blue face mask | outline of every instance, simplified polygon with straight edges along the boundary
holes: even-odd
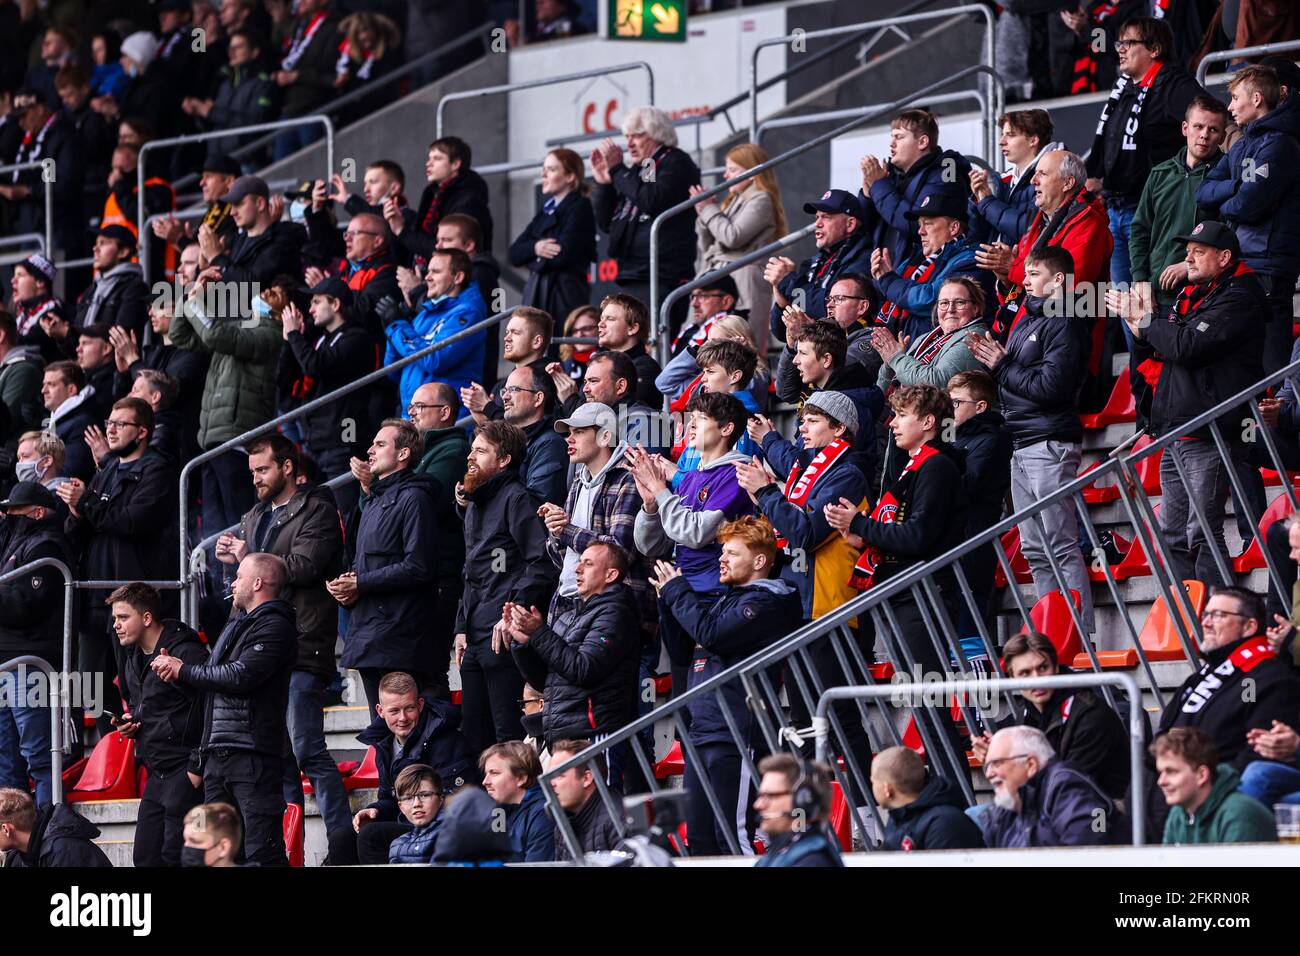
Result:
[[[308,205],[307,201],[299,200],[294,200],[289,207],[290,219],[294,222],[301,223],[305,222],[305,215]]]
[[[270,305],[259,295],[253,301],[252,305],[254,315],[260,319],[269,319],[272,315],[272,310]]]

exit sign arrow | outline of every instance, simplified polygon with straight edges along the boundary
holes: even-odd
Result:
[[[651,12],[654,18],[654,31],[661,34],[677,34],[680,28],[680,10],[676,7],[667,8],[661,3],[655,3],[651,8]]]

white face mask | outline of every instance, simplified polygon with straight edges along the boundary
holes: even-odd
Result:
[[[252,306],[254,315],[260,318],[266,319],[272,317],[272,309],[268,302],[259,295],[253,299]]]
[[[16,477],[18,481],[35,482],[39,481],[40,472],[39,459],[31,461],[17,461],[15,465]]]
[[[135,78],[139,76],[140,71],[138,66],[133,62],[124,68],[125,72],[128,77]]]
[[[290,204],[289,209],[290,217],[291,221],[298,223],[305,223],[305,215],[308,205],[307,201],[299,200],[295,200]]]

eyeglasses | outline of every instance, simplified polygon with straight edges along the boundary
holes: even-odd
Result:
[[[416,414],[425,409],[440,408],[446,408],[451,406],[444,403],[425,403],[413,402],[408,405],[407,410],[409,414]]]
[[[827,305],[834,306],[841,302],[866,300],[867,297],[863,296],[841,295],[831,295],[826,297],[825,301]]]
[[[123,421],[108,419],[103,422],[105,430],[115,430],[127,427],[140,427],[140,424],[130,421]]]
[[[531,389],[515,386],[506,386],[501,389],[501,393],[503,397],[507,396],[511,396],[519,392],[524,392],[537,393],[541,391],[537,389]]]
[[[978,404],[979,400],[975,400],[952,398],[950,396],[950,400],[954,407],[959,407],[965,404],[969,404],[973,405]]]
[[[760,790],[756,795],[758,799],[770,799],[792,795],[794,791],[792,790],[773,791],[765,792]]]
[[[353,238],[359,235],[377,236],[382,235],[378,232],[363,230],[355,230],[349,229],[344,232],[345,238]]]
[[[1201,616],[1201,620],[1211,620],[1216,621],[1221,620],[1226,617],[1237,617],[1246,618],[1252,616],[1244,613],[1215,609],[1206,609]]]
[[[420,791],[416,793],[397,797],[397,803],[409,805],[417,801],[423,802],[433,800],[441,795],[436,791]]]
[[[697,291],[690,292],[690,298],[692,301],[710,298],[722,297],[725,293],[718,291]]]
[[[578,327],[572,328],[573,337],[595,337],[598,333],[598,326],[592,326]]]
[[[1032,755],[1027,754],[1020,754],[992,760],[984,760],[983,767],[986,776],[989,771],[998,767],[1007,762],[1014,760],[1025,759]]]
[[[973,300],[968,298],[961,298],[957,299],[939,299],[936,304],[941,311],[951,308],[960,309],[973,304]]]
[[[1140,39],[1119,39],[1114,42],[1114,47],[1118,52],[1122,52],[1135,45],[1139,45],[1148,46],[1147,42]]]

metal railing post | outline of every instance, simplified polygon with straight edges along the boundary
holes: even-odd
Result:
[[[50,182],[46,182],[42,176],[44,214],[43,253],[52,259],[54,246],[53,227],[54,220],[53,205],[53,191]],[[21,172],[29,170],[45,170],[45,159],[27,162],[0,166],[0,175],[7,173]]]
[[[1203,58],[1197,68],[1196,77],[1198,84],[1205,88],[1209,65],[1213,62],[1226,62],[1236,59],[1258,56],[1300,49],[1300,40],[1289,40],[1289,41],[1251,46],[1209,53]],[[1216,80],[1229,78],[1227,74],[1221,74]]]
[[[868,686],[833,688],[825,692],[818,703],[815,727],[817,760],[826,762],[829,752],[829,708],[834,701],[898,695],[902,699],[954,693],[965,694],[982,689],[986,691],[1103,687],[1116,687],[1128,694],[1128,711],[1130,762],[1130,791],[1133,796],[1129,813],[1132,830],[1132,846],[1144,846],[1145,809],[1145,790],[1143,786],[1145,725],[1142,708],[1140,690],[1135,680],[1127,674],[1075,674],[1021,679],[1005,678],[893,684],[886,686]]]
[[[34,655],[23,655],[0,663],[0,674],[15,673],[15,693],[21,692],[22,681],[18,679],[18,671],[30,668],[38,670],[46,675],[49,686],[48,696],[51,725],[51,744],[50,748],[51,770],[51,803],[56,805],[62,802],[63,792],[62,784],[63,730],[65,704],[60,693],[62,676],[44,659]]]
[[[236,138],[249,133],[275,131],[307,125],[323,124],[326,134],[326,169],[324,178],[327,182],[334,169],[334,148],[335,132],[332,120],[327,115],[311,115],[233,128],[186,135],[150,141],[140,147],[137,162],[137,215],[136,222],[139,230],[138,253],[145,280],[149,281],[148,251],[150,243],[144,227],[147,217],[146,210],[145,167],[148,151],[170,146],[187,145],[217,139]]]

